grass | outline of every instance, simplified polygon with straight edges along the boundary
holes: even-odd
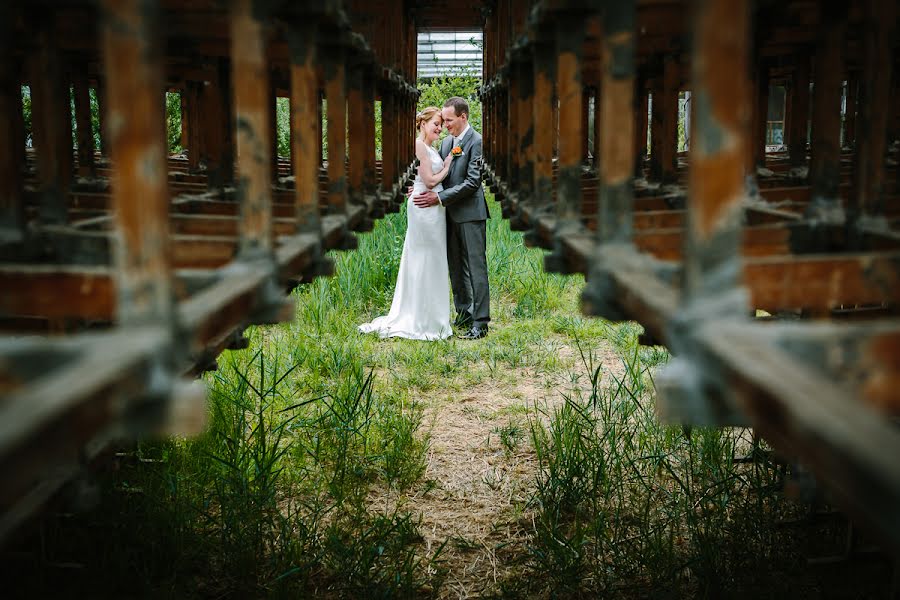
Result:
[[[653,370],[669,358],[664,349],[638,347],[639,326],[585,318],[577,310],[583,278],[543,273],[541,251],[525,248],[519,234],[510,230],[492,199],[487,241],[493,324],[489,337],[475,342],[387,340],[357,334],[356,325],[388,312],[405,231],[405,213],[381,220],[352,253],[335,254],[336,276],[317,280],[296,290],[297,316],[292,323],[249,329],[250,349],[221,355],[218,370],[205,378],[210,391],[210,428],[199,438],[145,441],[113,458],[91,481],[100,488],[99,502],[85,512],[47,517],[38,534],[22,543],[21,558],[2,567],[22,597],[369,597],[382,598],[448,596],[461,561],[488,546],[492,560],[502,563],[496,583],[484,573],[481,595],[515,597],[723,597],[737,590],[777,588],[777,574],[802,571],[797,536],[778,523],[799,511],[779,494],[786,472],[746,430],[679,429],[658,423],[653,410]],[[487,457],[495,463],[471,484],[507,500],[491,527],[496,543],[453,534],[426,545],[419,504],[441,486],[428,472],[433,436],[441,431],[440,408],[461,406],[460,414],[483,424]],[[505,402],[472,408],[464,402],[489,390]],[[505,538],[506,530],[518,532],[523,542]],[[511,483],[518,468],[528,473]]]

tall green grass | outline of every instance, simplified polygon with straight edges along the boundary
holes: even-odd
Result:
[[[423,402],[445,403],[483,383],[513,387],[523,372],[543,380],[546,390],[570,382],[563,403],[532,406],[530,398],[490,430],[508,460],[532,455],[537,465],[530,502],[499,519],[521,519],[529,541],[513,558],[509,577],[499,582],[493,593],[510,597],[724,597],[738,590],[780,589],[775,579],[781,571],[804,574],[795,536],[779,523],[797,511],[779,492],[786,472],[746,430],[684,429],[662,425],[654,414],[652,369],[669,358],[664,349],[638,347],[639,326],[583,317],[577,309],[584,278],[544,273],[541,251],[524,247],[521,236],[499,218],[499,206],[489,197],[488,254],[493,323],[489,337],[473,342],[452,339],[431,343],[358,335],[355,326],[389,310],[405,232],[405,211],[380,220],[354,251],[334,254],[336,274],[296,289],[297,315],[292,323],[249,329],[250,349],[221,355],[218,370],[205,376],[210,392],[210,427],[199,438],[147,441],[120,453],[94,480],[101,503],[87,512],[46,518],[39,533],[24,544],[25,561],[3,567],[22,597],[369,597],[427,597],[440,594],[446,567],[443,548],[425,554],[417,515],[407,499],[432,488],[425,475],[429,445]],[[618,379],[600,366],[595,347],[615,348],[626,368]]]
[[[740,591],[779,589],[778,575],[796,566],[799,555],[798,542],[776,523],[799,510],[780,494],[785,471],[754,443],[748,430],[703,428],[689,430],[661,424],[653,414],[651,369],[641,360],[641,353],[635,345],[625,358],[625,375],[606,383],[592,353],[586,349],[581,356],[585,385],[575,387],[561,405],[541,411],[531,422],[531,434],[539,465],[532,502],[535,514],[528,569],[533,576],[524,578],[526,593],[566,597],[597,595],[605,597],[722,597]]]

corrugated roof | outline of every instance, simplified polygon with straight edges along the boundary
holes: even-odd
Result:
[[[479,30],[467,31],[423,31],[418,33],[418,77],[426,78],[449,74],[458,74],[462,72],[481,77],[483,65],[483,32]]]

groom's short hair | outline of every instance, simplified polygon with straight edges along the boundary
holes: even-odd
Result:
[[[453,107],[456,116],[460,116],[464,114],[469,115],[469,107],[467,102],[463,98],[459,97],[451,97],[444,102],[444,107]]]

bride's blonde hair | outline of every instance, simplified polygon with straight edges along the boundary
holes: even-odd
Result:
[[[441,112],[440,108],[434,106],[430,106],[425,108],[416,115],[416,126],[417,130],[420,130],[423,123],[430,121],[433,116],[437,113]]]

